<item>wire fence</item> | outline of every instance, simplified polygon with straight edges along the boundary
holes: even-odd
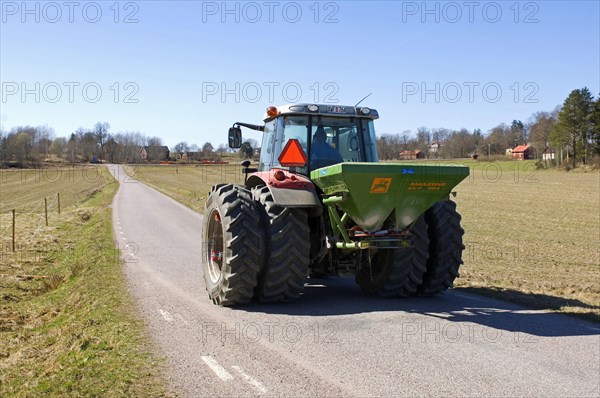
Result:
[[[17,252],[18,242],[25,242],[30,243],[35,240],[45,227],[50,227],[50,217],[52,214],[61,215],[60,198],[60,192],[52,196],[23,204],[18,208],[12,209],[7,213],[0,215],[0,219],[3,225],[0,229],[0,240],[4,249],[4,242],[9,239],[9,243],[10,251]],[[36,203],[33,209],[26,211],[20,211],[20,209],[29,208],[32,203]]]

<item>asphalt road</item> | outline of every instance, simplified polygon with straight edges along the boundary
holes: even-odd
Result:
[[[303,297],[298,303],[273,305],[253,304],[235,309],[216,307],[207,297],[201,268],[202,216],[128,176],[118,167],[110,166],[122,184],[113,203],[114,232],[125,261],[124,269],[130,290],[151,333],[167,360],[168,378],[172,388],[183,396],[487,396],[570,396],[575,397],[600,396],[600,325],[564,316],[535,311],[479,296],[452,290],[440,298],[387,300],[364,297],[352,279],[331,278],[309,280]]]

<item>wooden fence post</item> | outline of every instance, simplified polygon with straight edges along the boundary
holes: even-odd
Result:
[[[57,193],[57,203],[58,213],[60,216],[61,212],[60,195],[60,194],[61,193]]]
[[[45,225],[48,226],[48,211],[47,202],[47,198],[44,198],[45,214]]]
[[[12,251],[15,252],[16,247],[15,243],[16,237],[16,214],[15,209],[12,209]]]

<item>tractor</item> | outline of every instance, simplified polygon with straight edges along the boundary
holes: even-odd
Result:
[[[262,142],[258,167],[252,167],[248,160],[241,163],[245,184],[220,184],[213,186],[207,198],[204,216],[202,262],[207,291],[213,303],[223,306],[239,305],[254,301],[270,303],[295,301],[302,295],[307,278],[331,276],[352,276],[366,295],[380,297],[432,296],[451,288],[462,263],[463,231],[455,204],[450,198],[453,188],[469,175],[469,167],[423,163],[379,163],[373,120],[379,119],[378,111],[366,107],[311,104],[293,104],[267,108],[263,125],[236,122],[228,131],[229,147],[242,147],[242,127],[262,132]]]

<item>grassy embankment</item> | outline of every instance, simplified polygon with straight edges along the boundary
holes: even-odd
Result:
[[[141,320],[137,317],[126,288],[119,254],[113,239],[110,204],[118,185],[105,168],[77,168],[68,170],[24,171],[0,171],[0,237],[2,246],[0,264],[0,397],[127,396],[164,396],[166,391],[160,375],[161,363],[153,354]],[[9,212],[14,207],[17,211],[17,250],[13,254],[11,244],[11,216]],[[49,226],[45,227],[43,197],[48,197],[49,211]],[[58,214],[56,192],[61,194],[61,215]]]
[[[466,249],[463,256],[465,264],[461,269],[461,277],[457,282],[457,287],[478,293],[490,295],[540,309],[581,315],[589,319],[597,319],[600,314],[600,255],[598,244],[600,237],[600,175],[598,171],[584,172],[578,169],[569,172],[550,170],[536,170],[533,161],[478,162],[466,160],[454,162],[471,167],[471,175],[456,188],[458,210],[462,214]],[[233,164],[226,166],[136,166],[133,171],[136,177],[195,210],[202,212],[206,194],[212,185],[221,182],[243,182],[239,165]],[[440,160],[440,165],[449,163]]]

